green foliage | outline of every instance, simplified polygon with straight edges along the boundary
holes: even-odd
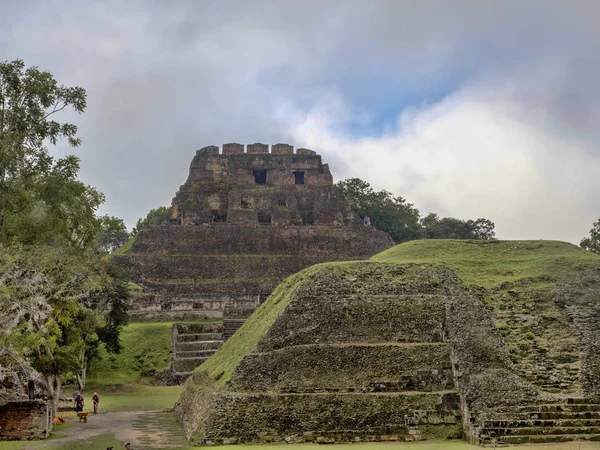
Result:
[[[86,108],[86,91],[79,87],[66,87],[59,85],[50,73],[41,71],[35,67],[26,68],[22,60],[0,63],[0,243],[41,244],[63,240],[80,247],[89,245],[100,227],[94,212],[104,200],[103,195],[93,188],[82,183],[77,178],[79,159],[73,156],[56,159],[49,154],[46,146],[64,139],[72,146],[78,146],[81,141],[76,135],[78,127],[69,123],[60,123],[54,120],[54,115],[70,107],[80,114]]]
[[[419,211],[403,198],[399,196],[395,197],[389,192],[384,190],[376,191],[366,182],[357,178],[337,182],[336,187],[340,189],[354,211],[361,217],[367,216],[371,217],[371,224],[377,228],[388,233],[396,243],[419,238],[421,234],[419,222]]]
[[[46,248],[40,247],[10,251],[0,246],[1,260],[5,270],[0,277],[0,341],[3,347],[16,349],[34,369],[38,371],[47,382],[48,396],[54,400],[54,409],[63,382],[75,378],[85,363],[87,349],[96,345],[100,328],[104,326],[104,317],[101,310],[92,308],[88,302],[91,292],[107,284],[108,279],[100,259],[93,254],[86,254],[72,248],[55,246]]]
[[[481,218],[474,220],[463,220],[452,218],[439,218],[437,214],[431,213],[421,219],[418,209],[401,197],[395,197],[389,192],[384,190],[376,191],[366,182],[357,178],[352,178],[336,184],[348,201],[352,209],[361,217],[370,216],[372,226],[389,234],[396,243],[400,243],[420,238],[433,239],[491,239],[495,238],[494,223],[487,219]]]
[[[169,208],[164,206],[160,206],[160,207],[150,210],[146,217],[138,219],[136,225],[132,231],[132,235],[136,234],[144,228],[164,222],[167,220],[169,212]]]
[[[580,247],[588,251],[592,252],[596,254],[600,254],[600,219],[598,219],[593,225],[592,229],[590,229],[590,236],[582,239],[580,243]]]
[[[112,282],[103,289],[93,294],[91,300],[91,304],[94,309],[107,311],[105,318],[106,324],[98,330],[99,340],[104,343],[107,350],[112,353],[119,353],[122,348],[120,341],[120,333],[123,326],[127,325],[129,318],[128,314],[130,294],[129,285],[121,269],[117,266],[110,265],[107,272],[111,277]],[[94,357],[98,353],[94,351]]]
[[[130,237],[130,235],[123,220],[119,218],[105,215],[99,218],[99,230],[95,238],[95,247],[100,253],[107,254],[111,253],[123,246]]]
[[[494,229],[495,227],[494,223],[487,219],[481,218],[474,220],[464,220],[448,217],[440,219],[436,213],[431,213],[420,221],[423,228],[423,237],[427,239],[494,239],[495,235]]]

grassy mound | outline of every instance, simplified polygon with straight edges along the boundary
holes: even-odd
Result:
[[[449,240],[420,240],[398,245],[374,256],[371,261],[397,264],[422,263],[445,266],[453,270],[466,284],[488,288],[515,282],[526,285],[528,290],[535,289],[551,290],[557,280],[587,268],[600,265],[600,257],[571,244],[557,241],[471,241]],[[340,266],[353,263],[337,262],[315,265],[290,277],[280,284],[268,299],[224,345],[207,361],[197,369],[197,376],[191,378],[187,386],[202,389],[207,376],[223,387],[231,378],[234,371],[244,356],[257,352],[259,341],[267,332],[292,299],[294,293],[301,284],[310,282],[313,275],[324,267]],[[512,340],[521,340],[523,335],[531,331],[518,329],[510,332],[515,335]],[[515,302],[516,307],[523,313],[523,306]],[[526,306],[529,299],[525,297],[522,301]]]
[[[504,282],[513,282],[528,278],[532,283],[540,285],[551,284],[565,276],[577,273],[579,270],[600,264],[600,256],[583,250],[572,244],[556,241],[474,241],[448,240],[419,240],[400,244],[372,257],[371,261],[401,264],[408,263],[429,263],[446,266],[454,271],[467,285],[474,284],[487,288],[499,285]]]

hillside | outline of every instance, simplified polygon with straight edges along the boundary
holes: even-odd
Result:
[[[558,241],[471,241],[449,240],[419,240],[408,242],[395,246],[372,257],[371,261],[401,264],[408,263],[427,263],[443,265],[451,269],[468,285],[476,285],[486,288],[497,286],[502,283],[521,281],[526,279],[533,285],[553,285],[557,280],[576,273],[585,268],[600,265],[600,256],[583,250],[575,245]]]

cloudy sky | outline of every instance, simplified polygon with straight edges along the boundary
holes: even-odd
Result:
[[[330,165],[336,180],[357,176],[407,199],[423,212],[466,219],[484,217],[495,221],[498,238],[509,239],[558,239],[578,243],[600,215],[600,4],[597,0],[408,1],[398,0],[194,0],[154,1],[0,0],[0,60],[20,59],[53,73],[62,84],[83,86],[88,92],[88,108],[82,116],[63,116],[79,125],[84,144],[74,152],[82,159],[81,179],[107,194],[102,212],[123,217],[130,227],[151,208],[168,204],[185,177],[196,148],[230,142],[284,142],[317,150]],[[60,146],[55,154],[73,151]]]

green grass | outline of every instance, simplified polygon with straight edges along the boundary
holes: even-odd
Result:
[[[143,288],[137,284],[131,281],[127,283],[128,290],[131,292],[142,292],[143,290]]]
[[[83,394],[86,399],[86,406],[85,410],[91,410],[91,398],[94,391],[98,392],[100,399],[100,412],[123,411],[138,411],[159,410],[172,408],[183,390],[183,386],[154,386],[135,384],[103,389],[98,388],[94,389],[86,389]]]
[[[102,346],[100,350],[100,360],[93,361],[89,368],[87,381],[89,385],[98,386],[110,386],[131,384],[152,376],[156,372],[168,367],[171,349],[171,332],[172,322],[134,322],[123,328],[121,335],[122,352],[118,354],[109,354]]]
[[[462,280],[469,285],[474,284],[486,287],[491,287],[507,281],[511,282],[530,278],[533,284],[553,284],[555,280],[577,272],[581,268],[600,265],[600,256],[583,250],[572,244],[556,241],[473,241],[447,240],[419,240],[400,244],[372,257],[371,261],[402,264],[407,263],[430,263],[444,265],[455,271]]]
[[[99,354],[101,360],[94,360],[88,369],[87,383],[92,388],[97,387],[127,385],[150,379],[154,373],[167,368],[170,360],[171,348],[171,327],[175,322],[171,319],[163,322],[133,322],[122,329],[121,336],[122,351],[118,354],[109,354],[102,345]],[[204,320],[202,321],[175,321],[179,323],[214,323],[218,320]]]
[[[137,235],[134,235],[123,244],[120,248],[116,250],[112,253],[107,256],[110,258],[116,256],[126,255],[131,249],[136,239]]]

